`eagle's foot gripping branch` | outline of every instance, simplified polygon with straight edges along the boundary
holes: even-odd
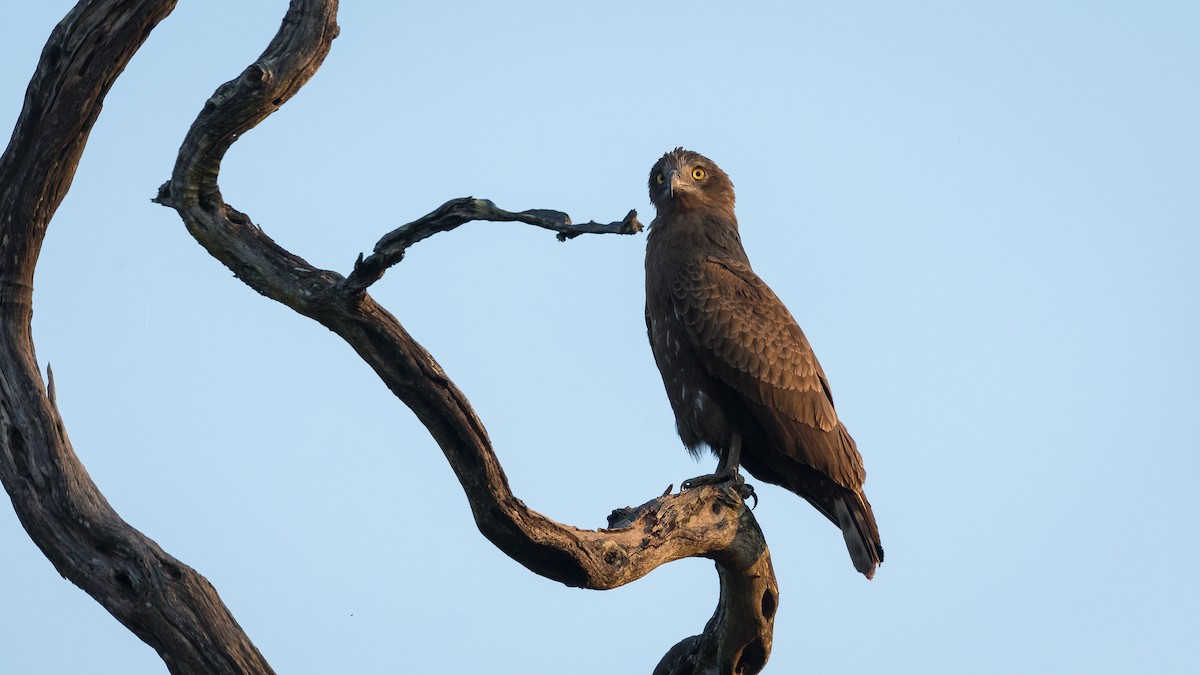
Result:
[[[754,487],[747,483],[736,467],[729,467],[713,473],[694,477],[681,482],[681,491],[697,488],[706,485],[722,485],[728,483],[727,487],[729,492],[736,495],[741,500],[753,499],[752,509],[757,506],[758,500]]]

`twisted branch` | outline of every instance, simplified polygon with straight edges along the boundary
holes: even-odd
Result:
[[[409,245],[472,220],[513,220],[555,230],[564,238],[587,232],[629,233],[641,228],[633,211],[618,223],[574,225],[566,214],[545,210],[510,213],[485,200],[457,199],[381,238],[371,257],[360,257],[349,277],[316,268],[276,244],[245,215],[224,203],[216,182],[221,157],[237,137],[289,98],[320,61],[302,53],[276,51],[276,45],[316,52],[325,49],[334,27],[285,21],[283,31],[291,28],[307,38],[277,38],[258,61],[220,89],[197,118],[181,148],[171,180],[160,189],[157,201],[175,208],[199,243],[256,291],[314,319],[342,337],[415,414],[435,438],[462,485],[481,533],[510,557],[537,574],[577,588],[610,589],[635,580],[660,565],[687,556],[705,556],[716,560],[722,583],[722,601],[704,634],[678,644],[659,667],[665,672],[756,673],[766,664],[778,594],[765,543],[752,515],[738,497],[713,486],[662,497],[630,512],[632,517],[609,530],[591,531],[560,524],[530,509],[514,496],[484,428],[468,401],[432,357],[365,289],[401,258]],[[334,4],[313,0],[293,3],[300,6]]]
[[[346,283],[347,287],[357,290],[364,289],[379,279],[387,269],[401,261],[408,247],[437,233],[450,231],[467,222],[482,220],[500,222],[522,222],[558,232],[558,240],[564,241],[586,233],[600,233],[633,234],[643,230],[635,210],[631,210],[622,221],[603,224],[592,221],[579,225],[573,223],[567,214],[558,211],[537,209],[515,213],[498,208],[489,200],[466,197],[449,201],[420,219],[404,225],[383,236],[375,246],[373,254],[365,259],[360,255]]]
[[[769,655],[778,592],[766,545],[752,513],[735,493],[714,485],[662,496],[638,508],[615,511],[608,529],[593,531],[560,524],[532,510],[513,495],[480,419],[434,359],[366,291],[414,242],[473,220],[512,220],[557,231],[561,240],[583,233],[632,233],[641,228],[633,211],[618,223],[574,225],[565,214],[542,210],[508,212],[485,200],[454,199],[425,217],[383,236],[371,256],[359,259],[349,277],[315,267],[275,243],[244,214],[225,203],[217,182],[221,159],[234,141],[294,95],[319,67],[337,33],[336,0],[293,0],[280,30],[259,59],[213,94],[187,133],[170,180],[160,188],[156,201],[175,209],[196,240],[254,290],[316,320],[344,338],[424,424],[440,446],[463,487],[480,531],[507,555],[538,574],[571,586],[606,590],[631,582],[658,566],[683,557],[704,556],[717,562],[722,598],[703,634],[681,641],[664,656],[655,673],[758,673]],[[272,672],[201,576],[169,556],[112,512],[74,457],[50,396],[40,387],[28,334],[29,283],[34,263],[0,267],[6,344],[21,348],[0,352],[0,475],[27,527],[55,564],[161,654],[173,673]],[[172,2],[140,2],[141,34],[104,37],[128,48],[125,61]],[[35,257],[49,212],[38,229],[15,232]],[[65,549],[40,540],[33,528],[48,522],[49,538],[72,537]],[[117,18],[127,3],[82,2],[102,8]],[[92,81],[110,84],[125,62],[115,61],[112,70]],[[86,114],[83,138],[99,106],[79,105]],[[44,500],[56,514],[30,516]],[[0,174],[14,166],[6,152]]]
[[[55,402],[53,376],[48,370],[45,389],[38,371],[30,327],[32,311],[32,279],[47,226],[68,189],[105,94],[153,28],[174,9],[174,0],[82,0],[50,35],[30,85],[10,143],[0,160],[0,479],[24,528],[60,574],[88,593],[112,615],[160,654],[171,673],[195,675],[273,672],[204,577],[173,557],[118,516],[95,485],[73,450]]]

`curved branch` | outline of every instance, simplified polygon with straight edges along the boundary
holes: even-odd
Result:
[[[175,209],[198,242],[254,290],[312,318],[342,337],[415,414],[435,438],[463,487],[479,530],[507,555],[539,575],[576,587],[608,589],[631,582],[658,566],[683,557],[704,556],[717,561],[723,598],[705,633],[676,645],[659,666],[661,672],[757,673],[764,665],[770,649],[773,617],[778,595],[766,545],[751,512],[737,495],[714,485],[662,497],[641,507],[620,511],[609,530],[585,530],[560,524],[532,510],[513,495],[483,425],[464,396],[435,361],[365,289],[401,258],[407,245],[472,220],[515,220],[553,229],[567,238],[585,232],[631,232],[639,228],[633,211],[619,224],[573,226],[568,216],[551,211],[507,212],[487,201],[467,198],[448,202],[434,212],[383,237],[370,258],[360,258],[349,277],[315,267],[275,243],[245,215],[224,202],[216,182],[221,158],[236,138],[287,100],[314,71],[336,31],[328,1],[298,0],[292,6],[299,20],[284,23],[293,36],[276,38],[261,58],[235,79],[221,86],[198,116],[182,146],[171,180],[162,186],[156,200]]]
[[[568,214],[551,210],[529,210],[517,213],[500,209],[491,201],[467,197],[449,201],[434,211],[383,236],[375,246],[373,254],[365,259],[360,255],[346,283],[349,288],[356,290],[364,289],[382,277],[387,268],[401,261],[408,247],[437,233],[450,231],[465,223],[477,220],[504,222],[522,222],[558,232],[558,239],[562,241],[587,233],[600,234],[604,233],[633,234],[643,230],[635,210],[630,210],[622,221],[600,224],[593,221],[580,225],[573,224]]]
[[[62,575],[88,593],[116,618],[161,655],[172,674],[269,673],[273,671],[236,622],[209,582],[121,519],[109,505],[75,455],[54,400],[53,376],[48,370],[45,389],[37,367],[30,327],[33,274],[48,224],[68,190],[91,129],[100,112],[105,94],[154,27],[174,9],[174,0],[82,0],[49,37],[31,82],[9,146],[0,159],[0,479],[26,532]]]
[[[703,634],[680,642],[663,659],[656,672],[756,673],[769,655],[777,590],[766,545],[751,513],[736,495],[713,485],[660,499],[617,513],[607,530],[591,531],[563,525],[527,508],[511,491],[484,428],[467,401],[432,358],[365,290],[417,240],[474,219],[515,220],[553,229],[564,239],[586,232],[632,232],[638,227],[632,211],[621,223],[573,225],[565,215],[548,211],[506,212],[483,200],[457,200],[383,238],[371,257],[360,261],[350,279],[316,268],[276,244],[244,215],[224,203],[217,182],[221,159],[233,142],[296,93],[318,68],[337,34],[336,0],[293,0],[280,30],[262,56],[236,79],[218,89],[188,132],[170,181],[162,187],[157,200],[176,209],[195,238],[252,288],[316,320],[341,335],[418,416],[438,442],[464,488],[480,531],[505,553],[538,574],[572,586],[603,589],[630,583],[661,564],[692,555],[716,560],[721,581],[721,602]],[[51,35],[12,140],[0,163],[0,477],[25,528],[63,575],[82,587],[131,630],[158,651],[172,673],[269,673],[270,667],[246,637],[207,581],[119,518],[89,478],[73,452],[53,400],[53,381],[44,389],[37,369],[30,332],[32,274],[47,224],[66,191],[105,93],[149,32],[174,6],[173,0],[84,0]]]

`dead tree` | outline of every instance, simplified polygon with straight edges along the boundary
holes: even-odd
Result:
[[[212,94],[185,137],[171,177],[159,190],[155,201],[176,210],[195,240],[256,291],[316,321],[341,336],[418,417],[438,443],[462,485],[480,532],[509,556],[537,574],[573,587],[609,589],[637,580],[659,565],[693,555],[715,560],[720,583],[719,605],[702,633],[675,644],[656,667],[654,673],[758,673],[768,660],[778,592],[765,540],[753,516],[736,493],[713,486],[665,494],[638,507],[614,510],[606,530],[586,530],[560,524],[528,508],[512,493],[480,419],[434,359],[366,291],[419,240],[474,220],[518,221],[553,230],[562,240],[586,233],[633,233],[641,228],[632,210],[620,223],[575,225],[565,214],[547,210],[508,212],[482,199],[459,198],[381,237],[373,253],[354,262],[348,275],[316,268],[276,244],[247,216],[224,202],[218,184],[220,161],[233,142],[293,96],[318,69],[337,34],[336,0],[292,0],[279,32],[256,61]],[[82,0],[51,34],[32,79],[10,144],[0,159],[0,479],[24,528],[56,568],[160,654],[172,674],[273,673],[206,579],[124,521],[107,503],[74,453],[56,405],[52,372],[42,381],[31,335],[32,279],[45,232],[70,183],[107,91],[153,28],[174,9],[175,0]]]

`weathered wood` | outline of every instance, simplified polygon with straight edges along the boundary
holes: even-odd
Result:
[[[499,208],[489,200],[466,197],[449,201],[422,218],[402,226],[383,236],[376,245],[372,254],[365,259],[360,255],[346,284],[353,289],[363,289],[378,280],[389,267],[401,261],[408,247],[437,233],[450,231],[465,223],[480,220],[503,222],[522,222],[558,232],[560,242],[586,233],[601,234],[607,233],[634,234],[644,229],[635,210],[631,210],[622,221],[602,224],[591,221],[584,224],[574,224],[568,215],[558,211],[539,209],[520,212],[510,212]]]
[[[739,523],[739,535],[730,547],[711,555],[716,560],[720,584],[720,594],[717,608],[702,634],[682,640],[666,654],[654,671],[654,675],[722,675],[760,672],[768,661],[773,639],[773,622],[778,603],[778,588],[766,543],[761,531],[752,518],[744,517]]]
[[[706,630],[687,650],[675,650],[674,664],[700,672],[755,673],[763,667],[769,654],[777,592],[766,546],[750,511],[736,495],[712,486],[660,498],[641,507],[630,525],[596,532],[560,524],[528,508],[513,495],[483,426],[469,403],[436,362],[365,289],[413,243],[471,220],[515,220],[553,229],[568,237],[587,232],[631,232],[639,227],[633,212],[617,224],[574,226],[565,214],[544,210],[517,214],[499,209],[486,200],[454,199],[425,217],[383,236],[371,257],[360,258],[349,278],[315,267],[275,243],[245,215],[223,202],[217,183],[220,159],[234,140],[296,92],[295,84],[311,73],[313,61],[273,47],[303,42],[276,39],[266,53],[238,78],[221,86],[200,114],[182,145],[171,180],[161,187],[157,201],[176,209],[196,240],[254,290],[312,318],[342,337],[417,416],[437,441],[463,487],[479,530],[507,555],[541,576],[575,587],[610,589],[633,581],[658,566],[683,557],[706,555],[717,562],[722,584],[722,601]],[[322,32],[310,29],[308,39],[321,40]]]
[[[55,404],[52,374],[45,389],[38,370],[30,328],[33,274],[47,226],[69,187],[106,92],[154,27],[174,9],[175,0],[84,0],[51,33],[31,81],[10,143],[0,160],[0,479],[25,530],[59,572],[94,598],[116,618],[161,655],[171,673],[200,675],[214,673],[271,673],[271,668],[246,636],[206,579],[122,520],[109,505],[76,457]]]
[[[453,200],[425,217],[383,236],[371,257],[359,259],[349,277],[315,267],[275,243],[246,216],[224,202],[217,182],[221,160],[232,143],[294,95],[319,67],[337,33],[336,0],[293,0],[280,30],[259,59],[212,95],[185,137],[170,180],[161,187],[156,201],[176,209],[194,239],[254,290],[312,318],[342,336],[425,425],[440,446],[463,487],[479,530],[507,555],[538,574],[571,586],[606,590],[634,581],[658,566],[684,557],[705,556],[717,562],[722,597],[704,632],[670,649],[655,673],[758,673],[769,655],[778,594],[766,544],[751,512],[733,490],[712,485],[660,497],[637,508],[618,511],[606,530],[589,530],[563,525],[527,508],[512,492],[480,419],[434,359],[365,290],[416,241],[473,220],[515,220],[554,230],[564,239],[586,232],[634,232],[640,227],[633,212],[617,223],[573,225],[565,214],[544,210],[508,212],[485,200]],[[0,163],[0,179],[26,172],[47,157],[67,159],[46,169],[40,183],[0,182],[0,234],[5,235],[0,264],[0,306],[4,341],[0,355],[0,475],[27,529],[59,569],[159,652],[173,673],[263,673],[272,671],[235,622],[205,579],[161,550],[114,514],[73,454],[50,392],[42,390],[29,334],[30,282],[46,224],[65,191],[103,94],[153,25],[171,9],[173,2],[82,2],[126,31],[95,40],[77,56],[91,68],[103,67],[93,51],[125,46],[109,70],[75,72],[75,87],[94,87],[91,98],[65,99],[79,110],[55,127],[34,133],[22,127],[46,116],[36,108],[47,101],[39,87],[62,88],[55,95],[73,94],[51,64],[36,77],[13,144]],[[49,144],[75,138],[74,155]]]

